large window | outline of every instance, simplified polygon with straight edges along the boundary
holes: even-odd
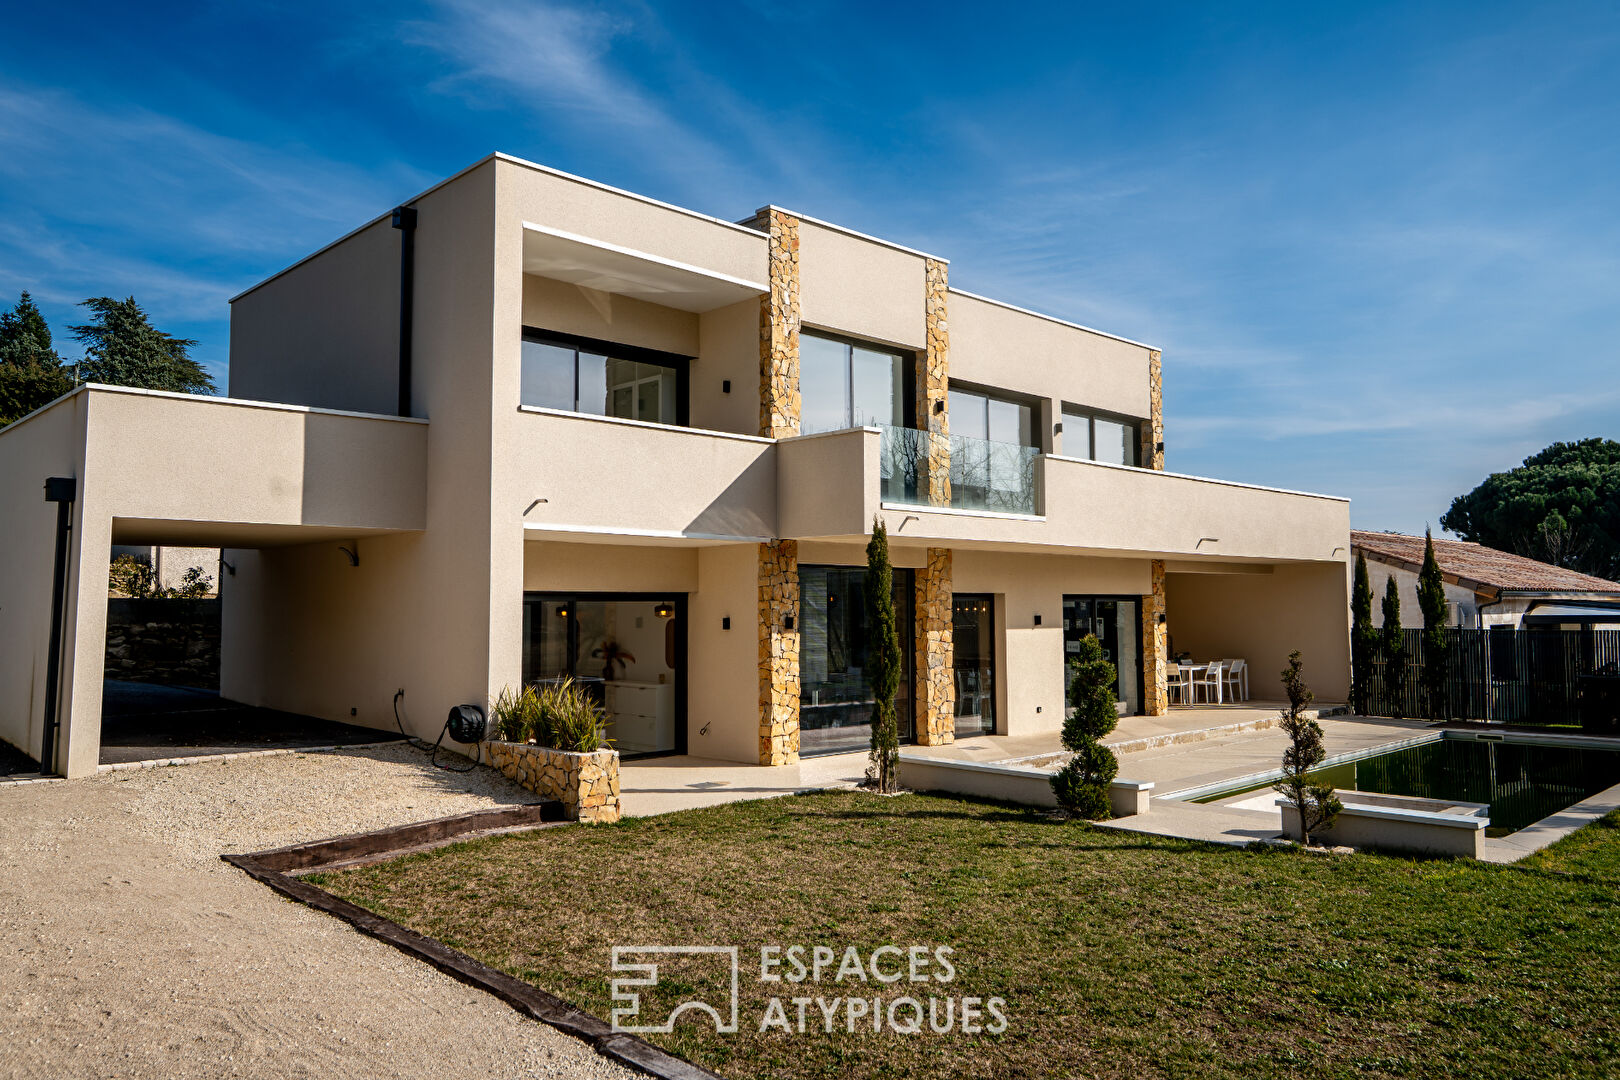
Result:
[[[1087,411],[1065,405],[1063,409],[1063,448],[1066,456],[1131,466],[1139,466],[1140,425],[1136,420]]]
[[[861,749],[869,746],[874,698],[870,675],[872,639],[866,593],[866,567],[799,566],[801,627],[800,660],[801,703],[800,708],[801,753],[805,755]],[[913,579],[910,569],[893,569],[892,593],[900,635],[902,671],[896,696],[897,723],[901,742],[912,741],[912,667],[914,650],[911,643]]]
[[[806,434],[864,426],[903,426],[905,364],[902,355],[810,333],[800,333],[800,357],[801,431]]]
[[[1031,404],[952,387],[949,392],[951,506],[958,508],[1013,513],[1035,513],[1037,506],[1036,491],[1038,447],[1034,410]]]
[[[685,751],[685,656],[684,595],[612,594],[581,595],[530,593],[524,594],[523,679],[529,685],[555,684],[567,677],[580,685],[606,713],[606,735],[625,756]]]
[[[1140,714],[1142,696],[1141,627],[1138,600],[1133,597],[1067,596],[1063,598],[1063,624],[1066,661],[1079,652],[1081,642],[1087,635],[1097,637],[1105,659],[1115,665],[1117,677],[1117,701],[1124,702],[1127,715]]]
[[[527,405],[669,424],[686,424],[685,410],[687,358],[622,345],[526,330],[523,337],[521,368],[521,403]]]

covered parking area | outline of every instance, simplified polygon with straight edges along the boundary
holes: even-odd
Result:
[[[319,617],[320,599],[343,594],[328,580],[367,555],[369,545],[408,544],[425,529],[426,421],[229,399],[196,397],[89,384],[0,431],[0,514],[8,524],[8,565],[0,580],[0,738],[39,761],[45,770],[72,777],[93,774],[101,761],[109,555],[113,545],[158,544],[224,548],[221,693],[229,701],[342,725],[352,717],[328,700],[315,709],[298,708],[314,667],[290,668],[282,658],[305,638],[304,624]],[[250,572],[269,559],[297,570],[270,583]],[[384,716],[373,714],[356,726],[383,727]]]

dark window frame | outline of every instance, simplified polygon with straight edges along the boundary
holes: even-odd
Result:
[[[602,414],[582,412],[579,408],[579,353],[583,351],[618,359],[672,369],[676,375],[676,416],[674,426],[690,427],[690,366],[695,357],[660,350],[524,325],[520,340],[574,350],[575,355],[573,409],[567,411],[593,416]]]
[[[901,362],[901,425],[910,428],[918,427],[915,398],[916,372],[921,357],[917,351],[896,347],[882,342],[861,338],[816,327],[800,327],[800,338],[807,336],[841,344],[850,349],[861,348],[894,356]],[[846,416],[853,427],[853,400],[846,400],[844,404]],[[853,353],[846,355],[846,365],[853,365]],[[853,367],[848,372],[853,387]]]
[[[1098,419],[1121,424],[1135,433],[1133,456],[1137,462],[1125,467],[1142,468],[1143,456],[1141,442],[1144,418],[1063,402],[1059,410],[1059,420],[1063,425],[1065,452],[1063,456],[1072,457],[1081,457],[1086,460],[1097,461],[1095,424]],[[1086,420],[1086,449],[1084,454],[1073,453],[1068,446],[1070,434],[1069,423],[1080,419]]]
[[[571,607],[579,602],[645,602],[672,601],[675,607],[673,618],[676,622],[675,649],[675,673],[678,691],[675,695],[675,745],[673,749],[623,755],[629,760],[686,754],[688,750],[689,643],[688,594],[684,592],[631,592],[524,590],[523,603],[563,603]],[[578,675],[579,658],[578,623],[576,614],[570,614],[567,627],[567,648],[573,673]],[[530,673],[521,671],[520,679],[526,685]]]
[[[965,393],[981,396],[988,402],[995,401],[1030,409],[1030,442],[1026,444],[1007,444],[1025,446],[1045,453],[1045,443],[1041,429],[1041,398],[994,387],[951,379],[946,387],[947,399],[951,392]],[[986,415],[986,430],[988,433],[988,415]]]
[[[1061,617],[1065,620],[1063,626],[1065,650],[1065,698],[1067,694],[1067,646],[1070,634],[1066,619],[1070,601],[1089,601],[1130,602],[1137,605],[1137,618],[1133,620],[1133,630],[1138,657],[1137,690],[1139,707],[1146,708],[1146,666],[1144,650],[1145,644],[1141,617],[1143,607],[1142,596],[1131,594],[1064,593],[1061,597]]]

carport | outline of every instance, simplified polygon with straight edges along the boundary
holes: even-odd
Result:
[[[0,517],[7,522],[8,568],[0,580],[0,738],[68,777],[92,774],[100,761],[109,556],[114,543],[223,547],[221,693],[226,702],[260,709],[237,713],[234,723],[282,728],[283,740],[301,738],[293,721],[304,717],[329,725],[325,744],[347,741],[338,727],[392,728],[371,694],[367,716],[342,701],[345,687],[312,685],[355,664],[353,654],[329,648],[325,664],[286,661],[326,628],[343,628],[347,584],[334,580],[370,555],[397,561],[425,528],[424,482],[428,425],[425,420],[100,386],[90,383],[0,431]],[[272,578],[257,572],[269,561],[286,571]]]

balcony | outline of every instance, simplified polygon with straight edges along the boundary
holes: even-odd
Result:
[[[1040,513],[1040,451],[1035,448],[956,435],[943,436],[912,428],[881,427],[880,469],[882,502],[890,504],[1032,516]]]

